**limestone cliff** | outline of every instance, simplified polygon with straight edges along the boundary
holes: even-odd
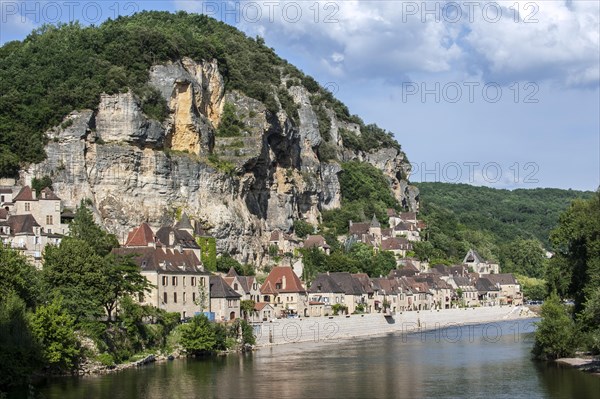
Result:
[[[295,218],[317,223],[323,210],[339,207],[341,199],[338,175],[342,169],[337,161],[320,162],[318,148],[323,139],[319,131],[319,122],[308,91],[302,86],[281,84],[296,105],[298,112],[295,118],[281,110],[275,114],[260,102],[236,91],[227,92],[216,62],[197,62],[186,58],[179,61],[155,66],[150,70],[150,83],[159,90],[169,106],[169,116],[161,122],[150,119],[142,112],[138,99],[131,93],[102,95],[97,110],[74,110],[61,125],[48,131],[47,160],[23,170],[21,178],[25,184],[34,176],[52,175],[55,190],[68,206],[75,207],[83,197],[92,200],[99,220],[122,240],[129,229],[145,220],[155,227],[172,220],[177,210],[185,210],[191,217],[201,221],[217,239],[219,251],[229,251],[241,261],[260,264],[268,242],[269,232],[275,229],[289,231]],[[417,207],[418,191],[407,184],[410,167],[400,149],[386,148],[369,153],[349,150],[344,145],[339,129],[343,128],[360,134],[360,126],[337,119],[334,112],[326,110],[331,125],[330,138],[340,161],[357,160],[371,163],[387,175],[396,198],[412,209]],[[225,103],[233,104],[237,118],[242,124],[241,133],[234,137],[218,137],[216,130],[220,123]]]

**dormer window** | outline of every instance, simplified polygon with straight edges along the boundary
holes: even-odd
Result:
[[[24,205],[25,211],[31,211],[31,208],[30,203],[26,202]]]
[[[238,288],[238,284],[236,283],[234,283],[234,290],[236,290],[237,292]]]
[[[280,283],[276,283],[275,286],[276,289],[280,289],[282,288],[282,284]]]

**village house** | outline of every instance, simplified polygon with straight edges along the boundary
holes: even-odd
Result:
[[[209,283],[209,273],[205,271],[197,250],[188,240],[188,245],[173,238],[181,236],[179,229],[174,229],[162,239],[173,246],[165,245],[154,233],[150,226],[144,222],[138,227],[130,231],[123,247],[114,249],[113,254],[124,256],[132,256],[142,273],[153,286],[150,293],[139,298],[139,303],[152,305],[170,312],[179,312],[182,318],[191,317],[200,312],[210,311],[210,301],[211,295]]]
[[[219,322],[233,320],[241,316],[240,303],[241,295],[234,291],[225,281],[220,275],[210,276],[210,312],[214,313],[214,320]]]
[[[249,321],[253,323],[258,323],[271,320],[275,318],[275,310],[273,306],[269,303],[263,302],[255,302],[254,310],[251,316]]]
[[[237,273],[233,267],[231,267],[226,276],[223,277],[227,284],[236,292],[241,296],[240,300],[252,300],[256,302],[260,302],[260,294],[258,282],[254,276],[241,276]]]
[[[368,313],[374,312],[375,306],[375,293],[372,281],[366,273],[357,273],[352,275],[357,282],[361,285],[363,291],[366,295],[366,307],[365,312]]]
[[[481,275],[481,277],[486,278],[500,290],[498,299],[500,304],[517,305],[523,305],[523,296],[520,285],[513,275],[509,273],[504,273],[502,274],[493,274]]]
[[[166,248],[150,246],[140,247],[123,247],[113,249],[112,253],[117,256],[131,256],[133,261],[139,266],[141,275],[145,277],[152,286],[150,292],[140,295],[137,299],[142,305],[151,305],[169,312],[178,312],[182,319],[193,316],[198,313],[209,310],[210,302],[209,273],[205,272],[200,261],[193,252],[184,252]]]
[[[441,277],[445,280],[450,284],[455,292],[460,306],[470,307],[475,306],[479,306],[478,291],[469,278],[458,275],[455,275],[447,277]]]
[[[319,273],[315,278],[308,290],[309,300],[316,306],[322,305],[323,311],[323,315],[327,314],[329,315],[333,313],[331,307],[335,304],[344,304],[345,300],[345,294],[343,289],[330,277],[328,273]],[[311,316],[315,316],[312,313]]]
[[[308,235],[306,239],[303,244],[304,249],[316,248],[324,252],[328,255],[330,254],[330,247],[327,243],[324,237],[320,235]]]
[[[481,274],[499,274],[499,265],[495,263],[491,263],[483,260],[483,259],[474,249],[470,249],[465,256],[463,263],[464,264],[476,273]]]
[[[487,278],[483,277],[477,279],[475,286],[478,292],[478,299],[482,306],[495,306],[499,304],[500,288],[498,287]]]
[[[284,233],[280,230],[275,230],[270,234],[269,247],[276,247],[279,255],[282,255],[286,253],[290,253],[294,254],[301,245],[301,241],[297,238],[295,236]]]
[[[397,279],[393,279],[380,277],[372,279],[375,301],[374,310],[380,313],[389,310],[389,312],[394,313],[406,310],[408,303],[408,296],[403,296],[404,293],[399,284]]]
[[[284,317],[290,315],[308,316],[308,299],[307,292],[302,283],[291,267],[278,266],[273,268],[260,288],[261,300],[271,304],[274,308],[276,313],[276,317]]]
[[[409,241],[409,240],[403,237],[394,237],[385,239],[381,243],[381,250],[386,251],[392,251],[397,258],[401,258],[406,257],[407,251],[413,251],[413,245]]]
[[[12,187],[0,187],[0,201],[2,205],[0,212],[0,238],[3,244],[19,250],[32,261],[37,268],[41,267],[41,259],[45,245],[59,245],[64,234],[68,233],[68,225],[62,218],[62,207],[60,198],[49,188],[42,189],[39,196],[28,185],[19,190],[15,196]]]

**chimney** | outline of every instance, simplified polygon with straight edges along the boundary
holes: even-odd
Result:
[[[282,278],[282,289],[286,289],[286,278],[284,275]]]
[[[170,246],[174,246],[174,240],[175,242],[174,233],[172,229],[169,233],[169,241],[167,245]]]

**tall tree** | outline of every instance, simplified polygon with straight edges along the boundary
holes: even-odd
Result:
[[[84,241],[91,246],[94,252],[101,256],[107,255],[113,248],[118,247],[118,241],[114,235],[109,234],[98,225],[95,223],[92,212],[88,208],[85,201],[82,200],[69,227],[71,237]]]
[[[112,319],[113,313],[121,299],[125,297],[143,294],[151,289],[152,285],[140,272],[139,266],[134,262],[130,256],[125,257],[119,256],[107,255],[99,266],[101,278],[99,284],[100,295],[99,299],[106,313],[109,323]]]
[[[564,295],[572,296],[575,301],[575,311],[578,312],[582,309],[587,297],[591,296],[595,290],[600,289],[600,191],[598,191],[593,199],[587,200],[575,200],[570,208],[559,217],[559,226],[551,233],[551,239],[556,252],[555,256],[551,260],[547,278],[550,288]]]
[[[40,273],[28,261],[25,257],[15,250],[0,245],[0,300],[5,300],[7,295],[12,291],[25,301],[27,307],[32,308],[38,303],[43,295],[43,291],[41,285]]]

